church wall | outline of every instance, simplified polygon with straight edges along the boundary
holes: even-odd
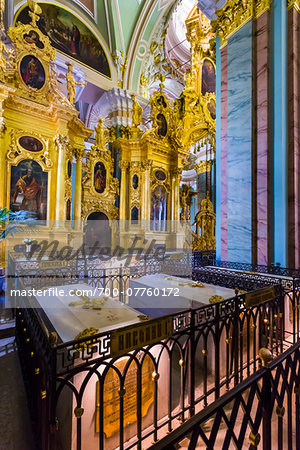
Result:
[[[252,20],[230,38],[228,42],[228,112],[227,159],[227,214],[228,228],[227,232],[228,260],[233,261],[250,262],[252,255],[252,231],[251,227],[252,219],[251,197],[252,193],[252,166],[251,157],[252,133]]]

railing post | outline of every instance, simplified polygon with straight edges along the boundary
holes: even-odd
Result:
[[[190,331],[189,354],[189,393],[188,398],[190,407],[189,412],[191,418],[195,413],[195,409],[194,405],[195,399],[195,311],[191,309],[190,324]]]
[[[238,293],[236,293],[235,300],[234,314],[234,318],[233,323],[234,323],[233,332],[233,341],[232,339],[234,350],[234,383],[236,386],[239,382],[239,315],[240,311],[239,304],[239,300]]]
[[[216,312],[215,319],[215,400],[219,399],[220,393],[220,322],[219,324],[220,318],[220,304],[216,302],[215,307],[215,314]]]
[[[296,341],[296,295],[295,284],[295,280],[293,277],[293,285],[292,302],[289,297],[289,302],[291,301],[292,305],[293,323],[293,343],[297,342]]]
[[[263,380],[263,387],[262,391],[263,395],[262,397],[263,407],[263,413],[262,411],[263,419],[263,449],[272,449],[271,443],[272,439],[271,438],[271,419],[272,415],[271,400],[271,387],[270,372],[267,370],[264,375]]]

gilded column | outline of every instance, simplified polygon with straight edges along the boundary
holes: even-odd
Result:
[[[148,228],[149,223],[150,219],[150,200],[151,196],[150,187],[150,170],[152,166],[152,162],[151,160],[147,160],[142,162],[142,169],[141,173],[142,177],[141,182],[141,203],[142,207],[141,212],[141,220],[145,223],[147,228]]]
[[[77,222],[78,226],[81,220],[82,187],[82,160],[85,154],[85,150],[83,149],[75,149],[76,165],[75,183],[74,202],[74,218],[75,222]]]
[[[173,220],[177,221],[179,220],[180,202],[180,183],[182,171],[182,169],[176,169],[170,172],[173,179],[173,183],[172,184],[173,186],[172,193],[174,197],[174,201],[172,202],[173,206],[173,210],[171,213],[171,219],[173,214]]]
[[[56,200],[56,208],[55,213],[56,221],[65,221],[65,157],[69,142],[69,138],[66,136],[61,134],[57,134],[55,138],[55,144],[57,149],[58,155],[57,181]]]
[[[127,191],[127,169],[129,165],[129,161],[119,161],[119,166],[121,170],[120,193],[120,211],[119,215],[121,228],[123,228],[124,222],[127,219],[126,214]]]
[[[6,167],[5,160],[5,134],[6,128],[5,124],[4,119],[3,117],[0,117],[0,174],[1,178],[0,199],[0,207],[8,206],[10,205],[6,205],[6,190],[5,185],[6,181],[5,176]],[[0,112],[1,114],[1,109]]]

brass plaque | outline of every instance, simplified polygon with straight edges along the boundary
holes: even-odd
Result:
[[[270,287],[257,291],[246,294],[245,299],[245,305],[247,308],[255,306],[266,302],[272,300],[275,296],[275,288],[274,287]]]
[[[42,269],[63,268],[68,266],[68,261],[63,261],[65,260],[60,261],[54,260],[56,261],[52,261],[46,260],[48,261],[41,261],[39,264],[39,268]]]
[[[103,406],[104,432],[107,439],[120,430],[120,381],[119,377],[114,369],[109,369],[105,379],[103,390]],[[137,367],[134,361],[132,362],[127,372],[125,380],[125,393],[123,397],[124,413],[124,428],[137,421]],[[150,357],[146,355],[142,368],[141,395],[141,400],[142,418],[146,415],[150,407],[154,400],[154,382],[152,379],[152,373],[154,370],[154,366]],[[96,433],[100,432],[100,384],[99,380],[96,384]],[[122,374],[129,358],[125,358],[120,361],[117,361],[114,365]]]
[[[150,345],[172,336],[172,318],[169,317],[165,319],[159,319],[142,324],[123,330],[122,329],[113,331],[111,335],[111,357],[121,356],[130,351],[141,348],[147,345]]]

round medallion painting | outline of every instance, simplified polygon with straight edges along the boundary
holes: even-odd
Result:
[[[31,55],[26,55],[22,60],[20,66],[20,73],[23,81],[26,85],[38,90],[44,86],[45,82],[45,72],[43,66],[39,60],[35,56]]]
[[[34,152],[38,152],[42,151],[43,147],[43,143],[36,138],[31,136],[22,136],[19,140],[19,145],[25,149],[25,150]]]
[[[166,180],[166,176],[165,172],[164,172],[161,170],[156,170],[155,172],[155,176],[157,180],[161,181],[165,181]]]

